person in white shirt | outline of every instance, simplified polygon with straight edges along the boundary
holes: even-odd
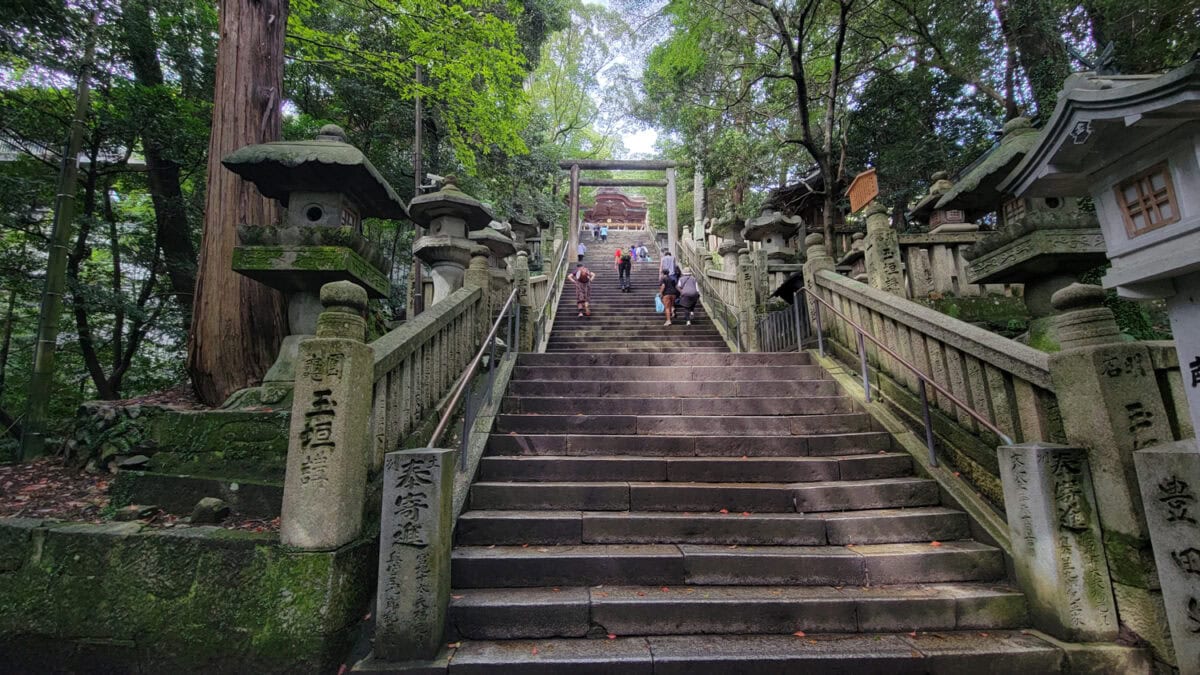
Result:
[[[578,262],[582,262],[587,250],[587,248],[582,241],[577,245],[577,250]]]

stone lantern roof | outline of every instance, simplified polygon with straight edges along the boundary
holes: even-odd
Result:
[[[485,227],[469,233],[469,239],[473,243],[486,246],[494,257],[500,259],[513,255],[515,255],[517,249],[512,239],[507,236],[498,229],[493,227]]]
[[[488,226],[495,219],[492,211],[486,205],[463,192],[459,189],[454,176],[447,176],[440,191],[415,196],[410,203],[409,211],[413,220],[423,226],[427,226],[436,218],[446,216],[461,218],[466,221],[468,229],[477,230]]]
[[[760,241],[774,234],[788,235],[794,234],[803,222],[801,216],[786,216],[777,211],[765,211],[757,217],[750,220],[742,231],[743,238],[753,241]]]
[[[526,238],[534,238],[538,235],[539,229],[539,224],[536,218],[526,215],[518,213],[511,216],[510,221],[511,229],[516,233]]]
[[[949,192],[954,188],[954,184],[949,178],[949,174],[944,171],[938,171],[931,175],[931,184],[928,191],[907,214],[910,220],[927,221],[935,209],[938,202]]]
[[[996,210],[1006,198],[999,186],[1013,169],[1038,142],[1040,137],[1038,130],[1034,129],[1030,120],[1024,117],[1016,117],[1004,125],[1002,138],[998,146],[983,155],[937,202],[935,208],[940,209],[956,208],[971,212],[988,212]]]
[[[391,219],[405,219],[408,215],[404,203],[360,150],[346,142],[345,132],[337,125],[325,125],[313,141],[282,141],[246,146],[225,157],[221,162],[225,167],[254,184],[264,196],[278,200],[286,207],[293,192],[342,192],[358,205],[361,216]]]
[[[1101,76],[1090,73],[1073,75],[1069,78],[1046,128],[1045,137],[1014,170],[1002,186],[1007,191],[1034,196],[1088,196],[1089,174],[1102,169],[1111,161],[1168,134],[1200,117],[1200,61],[1193,62],[1162,75]]]

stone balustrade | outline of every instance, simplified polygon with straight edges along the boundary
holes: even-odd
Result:
[[[825,270],[814,275],[818,291],[834,308],[871,333],[940,385],[971,406],[1017,442],[1065,442],[1062,424],[1051,382],[1047,354],[915,303]],[[930,406],[941,412],[941,424],[935,423],[935,433],[950,442],[944,444],[954,464],[993,504],[1004,504],[995,449],[1000,440],[984,430],[984,440],[978,439],[979,424],[945,397],[930,390]],[[918,377],[868,343],[868,361],[878,371],[880,390],[919,422]],[[858,364],[854,328],[826,311],[822,317],[824,330],[836,355],[851,363]]]

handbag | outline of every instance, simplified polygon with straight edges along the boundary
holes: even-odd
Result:
[[[662,300],[661,295],[656,294],[655,299],[656,313],[662,313],[666,310]]]

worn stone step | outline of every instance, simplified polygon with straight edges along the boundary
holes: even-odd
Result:
[[[611,481],[616,480],[637,481],[705,482],[709,483],[732,482],[795,482],[856,480],[897,477],[911,475],[911,457],[903,452],[839,457],[654,457],[620,456],[491,456],[482,458],[479,479],[485,481]]]
[[[531,434],[628,434],[640,436],[660,436],[732,434],[743,436],[793,436],[819,434],[836,434],[871,430],[878,423],[865,413],[828,414],[783,416],[746,416],[718,417],[687,415],[584,415],[580,414],[562,415],[553,414],[527,415],[499,414],[496,418],[494,431],[502,433],[511,432]]]
[[[640,345],[636,347],[597,347],[588,345],[562,346],[556,345],[547,347],[547,352],[560,353],[628,353],[654,351],[678,355],[679,349],[674,343],[664,343],[661,347],[650,349]],[[706,353],[729,353],[728,345],[689,346],[687,350],[689,354]]]
[[[679,366],[679,356],[671,357],[656,353],[630,353],[622,354],[600,354],[581,356],[540,353],[524,353],[519,355],[517,364],[529,366],[585,366],[608,367],[657,366]],[[741,353],[685,355],[688,367],[707,366],[784,365],[812,365],[812,356],[806,352],[790,352],[786,353]]]
[[[623,429],[626,433],[582,434],[546,434],[494,433],[490,435],[486,450],[490,455],[565,455],[578,456],[601,455],[643,456],[756,457],[788,457],[869,454],[893,449],[893,441],[887,433],[880,431],[794,436],[638,436],[628,434],[629,429]]]
[[[902,543],[958,540],[970,537],[968,519],[963,512],[938,506],[897,509],[868,510],[850,513],[753,513],[618,511],[505,511],[474,510],[463,513],[456,527],[456,540],[460,545],[585,544],[636,544],[679,543],[741,545],[800,545]]]
[[[619,372],[621,380],[636,381],[656,381],[679,380],[704,381],[741,381],[823,379],[828,376],[820,366],[706,366],[681,368],[677,366],[651,366]],[[518,366],[514,370],[513,377],[519,380],[531,379],[544,380],[602,380],[611,379],[616,375],[610,368],[559,366]]]
[[[850,481],[832,481],[812,483],[674,483],[663,481],[606,481],[476,482],[471,487],[470,502],[472,509],[518,510],[526,509],[624,511],[720,511],[762,513],[802,513],[915,507],[936,505],[940,500],[935,480],[912,477]]]
[[[485,641],[464,640],[456,649],[449,666],[450,674],[520,673],[534,675],[565,673],[603,673],[681,675],[775,675],[849,673],[1008,675],[1012,673],[1049,674],[1065,672],[1064,655],[1057,647],[1035,636],[1016,631],[937,631],[916,634],[811,634],[800,640],[791,635],[715,635],[634,637],[597,640],[579,638]]]
[[[841,396],[790,398],[734,397],[722,398],[656,398],[627,397],[598,400],[569,396],[541,397],[507,396],[502,403],[502,412],[509,414],[585,414],[599,412],[612,415],[684,415],[727,416],[766,415],[810,415],[852,412],[857,407],[849,397]]]
[[[622,397],[626,396],[659,397],[765,397],[788,398],[838,395],[840,391],[835,381],[830,379],[740,381],[696,381],[677,379],[654,381],[628,381],[607,378],[598,380],[549,380],[515,379],[510,382],[508,396],[553,396]]]
[[[1004,576],[1003,556],[999,550],[973,541],[953,541],[934,546],[928,543],[878,544],[855,546],[731,546],[681,544],[675,545],[491,546],[485,547],[459,546],[452,551],[452,586],[459,588],[524,587],[612,584],[643,585],[691,584],[696,585],[875,585],[998,580]]]
[[[808,633],[900,632],[955,630],[1001,630],[1021,627],[1028,618],[1024,595],[1010,587],[985,583],[962,583],[873,587],[791,586],[600,586],[594,587],[454,589],[449,611],[455,639],[523,639],[557,637],[579,637],[599,633],[625,636],[723,634],[791,634],[798,630]]]

